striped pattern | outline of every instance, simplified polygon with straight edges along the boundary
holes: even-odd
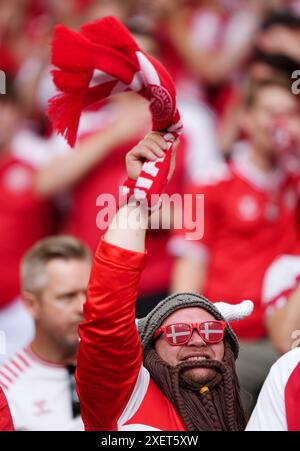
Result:
[[[9,390],[14,383],[31,365],[30,360],[27,354],[25,348],[14,355],[14,357],[5,362],[0,368],[0,384],[5,390]]]

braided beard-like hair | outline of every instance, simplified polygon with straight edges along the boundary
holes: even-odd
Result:
[[[181,417],[188,431],[240,431],[245,429],[246,423],[245,413],[242,404],[240,396],[240,388],[235,369],[235,359],[229,343],[226,340],[224,344],[225,347],[224,358],[222,362],[214,360],[206,360],[194,362],[184,362],[174,367],[169,365],[161,359],[152,347],[144,356],[144,365],[159,388],[172,404]],[[185,377],[182,373],[187,369],[197,367],[212,368],[216,370],[216,374],[214,378],[206,384],[198,384]],[[206,386],[210,389],[201,395],[199,390],[204,386]]]

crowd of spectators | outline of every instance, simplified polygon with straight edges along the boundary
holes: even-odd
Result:
[[[20,264],[26,254],[38,241],[53,236],[69,241],[67,235],[78,239],[94,253],[105,228],[99,226],[102,193],[118,198],[118,188],[126,177],[124,161],[126,153],[151,129],[151,118],[146,101],[131,93],[122,94],[82,114],[76,147],[72,151],[64,140],[53,132],[47,114],[47,102],[56,92],[51,77],[51,40],[55,25],[63,24],[75,30],[84,23],[109,15],[115,16],[127,26],[142,49],[162,62],[174,79],[184,130],[177,152],[176,170],[167,190],[168,194],[204,193],[204,234],[202,240],[187,241],[183,230],[168,229],[150,230],[147,237],[148,264],[140,280],[136,316],[145,316],[161,299],[173,292],[193,292],[203,294],[213,302],[224,301],[235,304],[250,298],[255,304],[254,314],[233,327],[241,342],[241,353],[236,365],[249,415],[271,367],[278,357],[295,347],[300,335],[300,306],[299,291],[300,269],[299,201],[300,193],[300,99],[292,88],[300,65],[300,2],[296,0],[67,0],[0,0],[0,67],[1,72],[0,119],[0,337],[4,342],[0,347],[0,384],[4,389],[14,385],[17,396],[19,379],[42,362],[30,363],[34,352],[40,360],[71,366],[65,355],[53,354],[51,345],[34,349],[38,320],[28,297],[31,291],[20,278]],[[39,413],[29,413],[19,405],[11,411],[21,429],[46,427],[46,423],[34,422],[35,418],[48,412],[40,389],[31,402]],[[58,380],[63,390],[70,380],[57,369],[49,368],[49,374]],[[49,427],[71,428],[67,413],[58,424],[48,423]],[[55,327],[43,323],[50,344]],[[169,213],[173,220],[177,213],[171,206]],[[46,367],[38,371],[45,378]],[[53,402],[60,395],[54,390]],[[22,421],[22,415],[31,421]]]

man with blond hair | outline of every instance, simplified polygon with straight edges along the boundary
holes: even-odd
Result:
[[[76,395],[73,375],[75,370],[78,341],[77,327],[83,317],[82,313],[90,271],[90,256],[89,251],[82,242],[70,236],[55,236],[37,242],[23,258],[21,266],[21,280],[23,300],[35,323],[35,336],[30,344],[18,352],[0,368],[0,381],[9,403],[16,430],[83,430],[79,412],[79,405]]]

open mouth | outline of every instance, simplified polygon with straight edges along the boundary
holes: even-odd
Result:
[[[208,359],[210,359],[210,356],[206,354],[203,354],[199,355],[194,355],[188,356],[183,359],[183,361],[200,361]]]

